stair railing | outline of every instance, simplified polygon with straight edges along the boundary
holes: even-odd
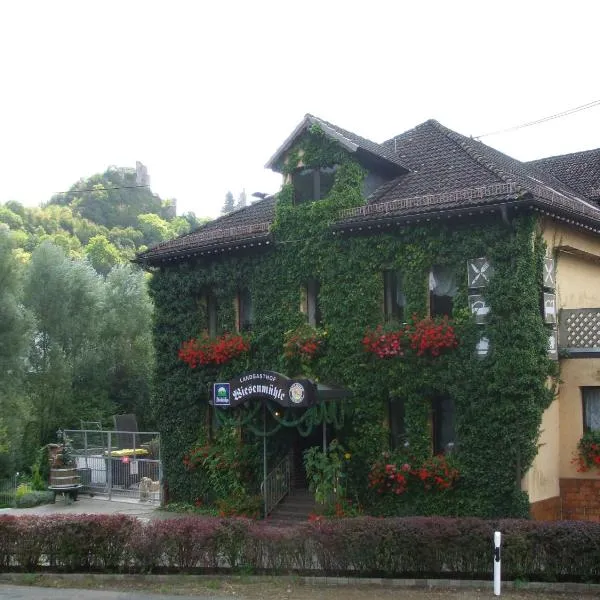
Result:
[[[265,493],[264,486],[266,482],[266,488],[265,517],[269,515],[272,511],[283,499],[290,491],[291,487],[292,461],[292,454],[291,452],[283,458],[268,474],[265,482],[261,483],[261,494]]]

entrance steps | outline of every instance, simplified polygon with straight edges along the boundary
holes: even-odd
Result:
[[[293,525],[307,521],[311,513],[317,512],[318,506],[315,501],[313,494],[306,489],[292,489],[288,495],[275,507],[267,519],[266,522],[272,525],[280,526]]]

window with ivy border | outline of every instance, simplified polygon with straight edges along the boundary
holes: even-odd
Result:
[[[292,182],[294,190],[294,203],[298,204],[300,203],[320,200],[328,195],[334,183],[337,166],[332,167],[310,168],[303,168],[299,169],[292,174]]]
[[[430,314],[432,317],[441,316],[452,316],[454,303],[454,299],[458,290],[455,276],[451,269],[445,266],[436,265],[432,267],[429,275],[430,305]]]
[[[302,290],[301,307],[301,312],[306,315],[308,324],[314,327],[319,327],[322,323],[322,318],[319,301],[320,283],[316,278],[309,278]]]
[[[402,323],[405,319],[405,310],[406,300],[403,289],[403,276],[401,271],[397,270],[388,270],[383,272],[384,282],[384,314],[386,322],[395,322]]]
[[[216,297],[212,291],[213,290],[205,290],[201,296],[200,303],[204,312],[204,319],[200,327],[207,332],[210,337],[215,337],[218,333],[217,306],[217,302]]]
[[[254,309],[251,294],[249,288],[243,288],[238,292],[237,301],[238,323],[238,331],[243,332],[251,331],[254,325]]]
[[[432,427],[433,449],[434,454],[445,454],[450,453],[453,449],[456,441],[455,422],[455,404],[453,399],[447,395],[435,397],[432,401]]]
[[[584,431],[600,431],[600,387],[582,387],[581,390],[583,407]]]
[[[388,418],[390,441],[390,450],[399,450],[404,448],[407,441],[405,422],[405,403],[403,398],[394,397],[390,397],[388,403]]]

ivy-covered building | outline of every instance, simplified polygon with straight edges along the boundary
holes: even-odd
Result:
[[[298,472],[304,451],[337,441],[343,450],[338,482],[347,498],[378,514],[432,513],[454,515],[561,517],[599,516],[598,470],[577,471],[595,460],[588,444],[578,462],[577,448],[584,433],[600,429],[600,150],[523,163],[430,120],[379,145],[308,114],[267,163],[284,178],[280,192],[211,222],[192,233],[161,244],[140,255],[137,260],[153,273],[151,287],[155,303],[156,385],[156,413],[163,434],[166,479],[171,499],[194,501],[221,487],[231,492],[216,472],[190,468],[212,460],[211,447],[222,444],[217,464],[235,471],[244,457],[248,477],[260,483],[261,434],[266,434],[269,468],[290,454]],[[211,406],[215,382],[237,382],[246,373],[280,373],[306,383],[317,396],[301,403],[266,401],[268,389],[245,387],[249,401],[230,408]],[[353,394],[328,401],[317,383],[335,383]],[[227,463],[226,443],[233,449]]]

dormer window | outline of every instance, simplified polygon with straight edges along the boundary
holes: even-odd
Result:
[[[306,168],[300,168],[292,174],[292,181],[294,189],[294,202],[297,204],[305,202],[310,202],[322,199],[328,195],[333,185],[337,167]]]

